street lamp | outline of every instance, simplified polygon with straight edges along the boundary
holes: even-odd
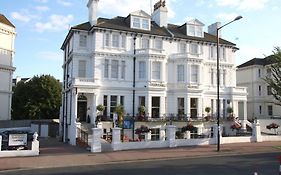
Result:
[[[220,79],[219,62],[219,30],[235,21],[239,20],[243,17],[241,16],[237,16],[235,19],[217,28],[216,32],[217,36],[217,150],[219,153],[220,149],[220,108],[219,91]]]

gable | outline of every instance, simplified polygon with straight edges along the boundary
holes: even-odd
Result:
[[[143,10],[140,10],[130,13],[131,16],[135,16],[145,18],[150,18],[150,15],[143,11]]]

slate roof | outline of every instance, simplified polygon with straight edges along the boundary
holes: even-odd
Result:
[[[15,28],[15,26],[2,14],[0,14],[0,22],[7,25],[12,27]]]
[[[156,35],[166,37],[171,37],[171,32],[173,35],[173,37],[180,39],[194,40],[197,41],[209,42],[216,43],[216,36],[204,32],[204,37],[198,37],[190,36],[186,35],[186,24],[185,24],[181,26],[172,24],[168,24],[168,31],[165,27],[161,27],[157,25],[154,21],[151,21],[151,30],[145,30],[130,28],[130,18],[129,20],[130,15],[126,17],[122,17],[118,16],[114,18],[110,19],[104,18],[98,18],[97,23],[95,26],[91,27],[90,23],[88,22],[82,23],[78,25],[72,27],[71,29],[90,31],[93,27],[116,30],[132,32],[135,32],[141,34],[145,34]],[[224,44],[233,46],[237,45],[233,43],[223,39],[220,39],[220,44]]]
[[[241,68],[250,66],[255,65],[259,65],[264,66],[274,63],[274,60],[273,55],[270,55],[270,56],[263,58],[254,58],[238,66],[237,67],[237,68]]]

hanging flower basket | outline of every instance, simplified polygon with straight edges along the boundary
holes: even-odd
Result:
[[[182,127],[181,131],[184,132],[188,131],[192,132],[196,130],[196,126],[195,128],[191,123],[187,124],[186,126]]]
[[[279,125],[275,123],[272,123],[268,125],[265,127],[268,129],[276,129],[280,126]]]
[[[234,129],[238,130],[242,128],[240,127],[242,127],[240,123],[235,122],[235,123],[231,125],[231,129],[234,130]]]
[[[141,125],[139,129],[138,127],[135,131],[135,134],[139,134],[148,133],[150,130],[147,126]]]

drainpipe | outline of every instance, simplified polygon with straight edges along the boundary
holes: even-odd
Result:
[[[133,103],[132,105],[133,109],[132,107],[133,127],[133,141],[134,139],[135,120],[135,76],[136,76],[135,74],[136,70],[135,72],[136,64],[136,38],[137,34],[135,34],[133,38],[133,48],[134,46],[133,50],[134,48],[133,53],[134,57],[133,58]]]

